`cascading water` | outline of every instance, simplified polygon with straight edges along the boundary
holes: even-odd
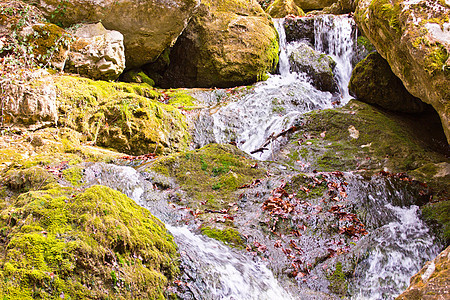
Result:
[[[262,262],[254,261],[248,257],[225,246],[215,240],[194,234],[186,227],[178,227],[174,225],[182,216],[176,213],[169,206],[163,191],[157,191],[151,183],[132,167],[100,163],[96,163],[85,169],[85,180],[89,185],[98,184],[104,185],[124,193],[140,205],[148,209],[161,220],[166,223],[166,227],[174,237],[180,252],[185,279],[188,283],[183,299],[192,299],[203,300],[216,299],[245,300],[294,299],[279,284],[271,272]]]
[[[198,123],[212,125],[213,130],[203,130],[196,133],[195,139],[197,146],[203,146],[212,142],[222,143],[235,142],[239,148],[249,153],[261,148],[271,137],[295,125],[301,115],[312,110],[330,108],[336,103],[346,103],[349,99],[347,87],[351,72],[352,49],[355,38],[353,20],[347,16],[325,16],[316,18],[324,21],[316,21],[315,32],[318,41],[316,49],[332,56],[336,62],[335,73],[340,90],[339,95],[317,89],[311,83],[311,79],[304,73],[291,72],[289,57],[291,53],[297,46],[297,42],[287,43],[283,25],[284,19],[274,19],[275,25],[279,33],[280,52],[279,57],[279,75],[271,75],[267,81],[256,84],[254,88],[243,95],[235,101],[217,110],[204,112]],[[262,160],[271,159],[272,155],[280,145],[272,139],[270,145],[263,150],[252,154],[256,158]],[[327,34],[322,31],[329,30],[331,26],[336,34]]]

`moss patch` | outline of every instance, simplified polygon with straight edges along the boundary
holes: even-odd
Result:
[[[235,247],[242,248],[244,248],[245,244],[243,238],[237,230],[232,228],[227,228],[222,230],[220,229],[210,227],[206,226],[208,227],[203,227],[201,230],[202,234],[203,234],[211,238],[221,241],[226,244],[229,244]]]
[[[328,275],[328,279],[330,283],[328,287],[332,292],[338,295],[344,296],[347,294],[348,286],[348,285],[346,281],[346,276],[343,271],[343,267],[341,262],[337,262],[336,265],[335,270],[329,277]]]
[[[446,246],[450,245],[450,200],[440,202],[436,203],[430,203],[422,207],[422,213],[425,220],[430,222],[436,225],[438,233],[440,237],[444,242]]]
[[[200,207],[199,201],[207,201],[202,207],[210,209],[219,209],[228,208],[228,204],[236,201],[237,188],[242,185],[250,182],[255,178],[264,176],[264,170],[260,169],[252,168],[253,161],[247,158],[246,154],[235,147],[231,145],[226,145],[212,144],[197,150],[168,156],[160,159],[151,164],[150,169],[164,175],[174,177],[183,190],[185,190],[191,198],[187,201],[192,201],[190,204],[192,208],[196,208]]]
[[[186,149],[190,138],[184,116],[180,111],[172,106],[155,101],[161,97],[160,93],[147,85],[94,81],[87,79],[68,76],[59,76],[55,80],[58,91],[58,98],[61,103],[60,108],[61,117],[59,121],[63,125],[82,133],[87,141],[91,141],[98,145],[115,149],[122,152],[139,155],[151,152],[162,153]]]
[[[94,186],[81,193],[69,188],[53,185],[44,190],[29,192],[18,197],[17,201],[1,212],[2,252],[0,274],[1,280],[0,293],[9,295],[13,298],[57,298],[63,296],[69,298],[89,298],[104,299],[109,297],[131,299],[136,298],[162,298],[164,288],[169,280],[176,274],[178,270],[175,262],[176,250],[172,237],[168,234],[162,223],[123,194],[106,187]]]

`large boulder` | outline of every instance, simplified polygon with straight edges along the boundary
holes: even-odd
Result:
[[[120,32],[107,30],[103,26],[101,22],[96,24],[90,24],[82,25],[74,32],[75,42],[71,45],[71,49],[65,69],[70,72],[74,73],[78,73],[93,79],[110,80],[115,80],[122,72],[125,68],[125,55],[123,43],[123,36]]]
[[[250,0],[225,0],[219,1],[203,0],[197,13],[191,20],[187,28],[178,39],[170,54],[170,64],[159,84],[164,87],[227,87],[252,83],[265,77],[266,72],[271,71],[276,67],[278,60],[278,36],[271,19],[262,9],[258,3]]]
[[[303,10],[296,5],[294,1],[295,0],[276,0],[267,8],[266,12],[271,16],[274,18],[283,18],[288,15],[303,16],[304,14]]]
[[[304,10],[311,10],[322,9],[331,5],[336,2],[338,1],[336,0],[294,0],[297,6],[298,6]]]
[[[300,43],[297,48],[293,50],[289,58],[290,66],[292,71],[306,73],[311,79],[314,86],[320,90],[334,93],[339,91],[338,85],[333,73],[336,63],[330,56],[319,52],[313,49],[304,43]]]
[[[419,113],[424,111],[427,105],[419,99],[411,95],[405,88],[400,79],[393,74],[387,62],[377,52],[373,52],[363,60],[357,64],[353,71],[349,86],[350,93],[359,100],[368,103],[378,105],[389,110],[410,113]]]
[[[450,247],[448,247],[442,252],[432,261],[427,262],[423,268],[415,275],[411,279],[411,283],[407,290],[396,298],[396,300],[421,299],[430,299],[428,300],[437,299],[447,299],[450,294]]]
[[[300,41],[306,42],[313,47],[315,44],[315,36],[314,17],[290,17],[285,19],[283,25],[285,29],[286,37],[287,42]]]
[[[124,35],[124,41],[126,52],[126,61],[127,67],[136,67],[156,60],[162,51],[173,44],[186,26],[189,19],[192,15],[194,9],[198,4],[198,0],[155,0],[151,1],[133,0],[106,0],[102,1],[90,0],[61,1],[57,0],[24,0],[37,6],[53,23],[68,26],[80,23],[95,23],[101,21],[106,29],[118,31]]]
[[[423,101],[432,105],[439,114],[448,140],[450,142],[450,61],[449,57],[450,49],[450,23],[448,17],[450,13],[450,2],[437,0],[417,1],[397,1],[393,4],[385,0],[360,0],[356,9],[355,18],[360,27],[379,52],[388,62],[394,74],[400,78],[409,92]]]

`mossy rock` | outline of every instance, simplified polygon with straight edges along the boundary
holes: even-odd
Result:
[[[394,172],[409,172],[419,168],[429,163],[449,162],[445,155],[448,147],[439,148],[438,140],[446,142],[442,131],[439,131],[439,122],[433,124],[435,116],[431,119],[424,119],[393,114],[352,99],[345,107],[312,112],[305,115],[299,131],[292,136],[284,154],[280,158],[295,167],[300,163],[310,163],[310,170],[325,171],[337,171],[371,170],[375,172],[384,169]],[[428,122],[427,128],[416,125]],[[432,181],[433,174],[425,181]],[[433,133],[440,133],[432,138]]]
[[[0,260],[0,293],[14,299],[54,299],[58,298],[81,299],[163,299],[164,286],[178,273],[176,247],[171,236],[160,221],[123,194],[103,186],[92,186],[83,192],[53,184],[44,190],[30,192],[20,195],[13,204],[2,210],[0,218],[2,240],[0,246],[4,254]]]
[[[421,208],[424,219],[428,222],[432,224],[440,238],[446,246],[450,245],[450,200],[447,200],[435,203],[430,203],[426,205]]]
[[[253,179],[262,177],[265,173],[264,169],[252,168],[254,161],[248,158],[246,154],[234,146],[223,144],[211,144],[200,149],[183,153],[175,154],[161,158],[154,162],[149,167],[151,170],[169,177],[173,177],[183,190],[187,192],[189,204],[190,208],[223,209],[229,209],[228,204],[236,201],[238,187],[251,182]],[[203,205],[199,204],[203,201],[207,202]]]
[[[289,15],[300,16],[304,16],[305,13],[304,13],[302,9],[295,4],[294,0],[275,0],[267,9],[266,11],[271,17],[276,18],[283,18]]]
[[[58,94],[60,117],[59,121],[62,125],[82,133],[88,141],[92,141],[98,145],[134,155],[139,155],[151,152],[160,153],[166,153],[188,149],[187,148],[190,137],[184,115],[178,109],[160,102],[161,93],[146,84],[113,83],[68,76],[60,76],[55,78],[55,83],[58,90]]]
[[[201,228],[201,233],[209,237],[220,241],[228,245],[230,245],[237,248],[244,248],[245,246],[244,239],[242,235],[235,229],[234,228],[230,228],[220,229],[208,226],[206,226]]]

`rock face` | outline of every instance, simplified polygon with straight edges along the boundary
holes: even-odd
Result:
[[[249,0],[225,0],[219,1],[203,0],[197,13],[191,20],[187,28],[177,41],[170,54],[170,65],[159,84],[163,87],[227,87],[252,83],[264,77],[267,71],[271,71],[276,67],[278,60],[278,44],[277,33],[270,18],[257,3]]]
[[[448,140],[450,142],[450,61],[449,57],[450,47],[450,24],[448,16],[450,15],[450,5],[449,1],[432,0],[428,1],[397,1],[394,5],[384,0],[371,1],[367,0],[360,0],[355,15],[355,19],[366,35],[376,48],[379,53],[387,60],[394,74],[400,78],[409,92],[423,101],[432,105],[439,114]]]
[[[2,88],[5,92],[2,96],[1,102],[2,106],[2,125],[26,125],[24,126],[38,125],[47,122],[52,123],[56,123],[58,119],[58,115],[56,101],[56,91],[51,77],[47,72],[40,70],[27,75],[27,82],[11,78],[3,78],[2,83]]]
[[[303,10],[297,6],[293,0],[276,0],[267,8],[266,12],[271,16],[274,18],[283,18],[288,15],[303,16],[304,14]]]
[[[450,247],[448,247],[442,252],[432,261],[427,262],[425,266],[415,275],[411,279],[411,284],[406,291],[397,297],[396,300],[421,299],[431,300],[432,299],[447,299],[450,295]]]
[[[125,67],[125,56],[123,42],[123,37],[121,33],[117,31],[106,30],[100,22],[96,24],[83,25],[75,31],[74,36],[76,40],[71,46],[71,50],[69,54],[69,58],[65,69],[70,72],[81,74],[93,79],[114,80],[121,74]]]
[[[286,38],[287,42],[298,41],[303,41],[309,43],[309,45],[314,46],[315,42],[314,23],[314,17],[302,17],[298,18],[286,18],[283,24],[286,34]]]
[[[51,22],[68,26],[75,24],[88,22],[93,23],[101,21],[105,28],[111,30],[116,30],[123,34],[126,53],[127,67],[136,67],[156,60],[163,50],[172,45],[183,30],[197,5],[197,0],[156,0],[152,1],[130,0],[107,0],[103,1],[91,0],[78,0],[72,1],[46,0],[32,1],[25,1],[32,3],[42,10],[45,15]]]
[[[334,60],[330,56],[316,51],[304,43],[302,43],[294,50],[293,50],[289,58],[290,65],[292,71],[306,73],[311,79],[314,86],[320,90],[332,92],[338,92],[338,85],[333,75],[333,70],[336,64]]]
[[[410,113],[419,113],[425,111],[426,104],[419,99],[413,96],[405,89],[403,84],[400,79],[393,74],[387,62],[378,53],[374,52],[357,64],[353,71],[349,86],[350,93],[359,100],[368,103],[378,105],[389,110]]]
[[[309,10],[322,9],[331,5],[336,2],[338,1],[336,0],[294,0],[297,5],[298,6],[304,10]]]

